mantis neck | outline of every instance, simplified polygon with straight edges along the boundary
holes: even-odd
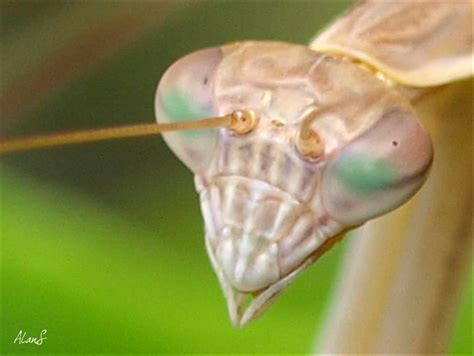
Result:
[[[472,239],[472,165],[470,153],[472,149],[472,109],[470,91],[473,85],[471,80],[448,86],[422,98],[416,103],[416,107],[426,127],[432,136],[435,152],[435,158],[431,173],[424,187],[408,204],[385,216],[372,221],[356,231],[348,250],[324,334],[321,339],[318,353],[403,353],[420,354],[445,352],[448,343],[462,289],[470,263]]]

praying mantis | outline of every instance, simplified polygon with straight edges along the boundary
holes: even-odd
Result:
[[[333,27],[333,33],[329,30],[312,42],[311,48],[277,43],[249,42],[238,43],[192,55],[179,62],[166,73],[158,89],[156,107],[158,121],[171,123],[184,119],[195,119],[189,125],[199,125],[198,119],[216,115],[218,119],[210,123],[230,127],[221,131],[228,141],[216,138],[216,129],[165,134],[165,138],[174,151],[197,174],[196,187],[200,190],[207,230],[207,244],[210,257],[228,300],[231,319],[238,325],[244,325],[262,312],[279,292],[345,232],[401,204],[418,190],[425,180],[432,162],[431,142],[427,134],[414,118],[415,114],[407,100],[423,99],[424,91],[404,87],[436,86],[468,77],[472,74],[465,61],[446,72],[431,69],[428,73],[444,74],[440,78],[425,82],[426,73],[420,77],[397,70],[397,64],[384,66],[384,60],[371,61],[337,42],[338,27]],[[323,226],[328,229],[315,241],[309,238],[306,250],[298,257],[289,256],[282,272],[274,273],[280,266],[256,268],[239,268],[239,261],[230,262],[234,253],[216,241],[221,233],[232,237],[240,234],[231,231],[243,223],[232,216],[230,225],[224,217],[220,227],[216,225],[216,212],[223,210],[220,194],[232,198],[230,215],[241,212],[249,201],[257,207],[250,216],[264,215],[255,224],[268,218],[267,214],[258,210],[258,202],[271,201],[268,210],[283,216],[282,220],[291,219],[278,209],[281,203],[287,211],[306,211],[298,206],[305,198],[290,199],[287,195],[299,194],[312,178],[322,183],[312,183],[322,189],[314,203],[317,208],[310,210],[314,214],[329,209],[330,213],[322,214],[315,219],[325,225],[314,226],[308,222],[300,223],[314,230]],[[291,172],[299,172],[300,178],[285,177],[288,186],[283,185],[277,191],[261,183],[250,183],[243,178],[254,177],[263,182],[273,179],[259,176],[265,163],[263,146],[251,164],[245,161],[256,145],[251,138],[256,136],[266,142],[278,142],[278,146],[271,161],[283,156],[289,163],[278,171],[278,177]],[[226,175],[240,177],[238,182],[218,187],[218,193],[212,193],[209,181],[216,175],[226,177],[221,168],[228,163],[211,163],[210,155],[227,150],[221,146],[236,146],[235,150],[245,152]],[[370,141],[387,142],[391,151],[383,151],[382,156],[392,157],[398,170],[380,163],[383,159],[359,165],[353,156],[370,149]],[[375,3],[368,2],[347,15],[337,25],[342,28],[369,16]],[[338,152],[365,134],[382,117],[387,119],[378,133],[366,141],[359,141],[349,153],[338,161]],[[244,238],[234,247],[241,256],[248,247],[252,252],[265,245],[268,235],[264,235],[265,240]],[[311,95],[303,96],[309,90],[297,81],[311,73],[320,94],[317,104]],[[332,83],[328,72],[335,76],[342,71],[355,81],[345,85]],[[360,211],[347,208],[356,205],[361,196],[381,193],[379,197],[372,196]],[[365,121],[341,122],[334,128],[335,117],[366,117]],[[359,197],[346,198],[348,191],[341,181],[358,191]],[[185,110],[191,117],[183,116],[179,109],[189,105],[186,96],[198,100]],[[216,80],[214,70],[220,61],[230,69],[221,71]],[[321,99],[329,88],[342,97]],[[408,146],[408,151],[401,156],[389,156],[394,149],[402,150]],[[208,82],[217,87],[211,95],[203,89]],[[340,198],[324,197],[325,192],[342,193]],[[255,300],[245,309],[247,294],[255,296]],[[295,87],[284,85],[292,73]],[[210,166],[214,167],[216,174],[201,173]],[[284,130],[292,124],[291,117],[299,130]],[[221,97],[218,105],[212,103],[216,92]],[[367,179],[365,168],[373,173],[374,180]],[[27,143],[17,141],[17,147],[27,147]],[[269,228],[274,228],[276,218],[272,218]],[[238,72],[241,65],[250,72]],[[275,71],[258,72],[262,69],[271,68]],[[47,142],[44,138],[28,142]],[[352,176],[360,170],[362,178]],[[275,75],[278,86],[270,81]],[[302,237],[296,234],[294,245]],[[443,20],[434,16],[433,23]],[[270,59],[286,58],[288,62]],[[331,177],[324,179],[323,171]],[[389,186],[391,194],[383,191]],[[247,167],[251,172],[241,173]],[[194,80],[198,72],[200,81]],[[386,132],[395,136],[385,137]],[[458,144],[469,142],[467,138]],[[285,150],[293,150],[290,156]],[[287,247],[291,252],[292,242]]]

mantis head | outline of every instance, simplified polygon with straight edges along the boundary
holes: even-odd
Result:
[[[226,297],[231,318],[235,325],[242,326],[262,313],[287,286],[347,231],[396,208],[409,199],[424,184],[432,159],[431,140],[410,105],[403,97],[368,71],[349,61],[320,54],[302,46],[271,42],[243,42],[216,48],[206,49],[184,57],[170,67],[161,80],[157,90],[155,109],[160,122],[174,122],[192,117],[196,119],[227,114],[238,109],[259,117],[248,132],[240,133],[226,128],[164,134],[165,139],[173,151],[195,174],[205,225],[207,250]]]

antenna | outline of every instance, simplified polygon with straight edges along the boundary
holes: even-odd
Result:
[[[212,128],[221,127],[228,128],[239,134],[244,134],[252,130],[258,122],[258,117],[252,110],[236,110],[230,114],[222,116],[202,119],[185,121],[173,123],[155,124],[146,124],[130,125],[106,128],[92,129],[69,132],[56,133],[20,138],[14,138],[0,141],[0,154],[52,147],[56,146],[117,139],[121,138],[138,137],[161,134],[162,132]]]

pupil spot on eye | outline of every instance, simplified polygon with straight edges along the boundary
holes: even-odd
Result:
[[[177,121],[199,119],[211,116],[213,111],[206,107],[202,106],[195,102],[192,97],[181,91],[175,90],[171,90],[163,95],[163,106],[166,113],[169,117],[171,121]]]
[[[392,145],[394,146],[398,146],[398,142],[396,141],[392,141]]]
[[[208,76],[204,77],[203,82],[204,85],[207,85],[208,81],[208,77],[206,77]]]
[[[337,168],[338,172],[337,177],[345,186],[350,188],[355,193],[366,195],[375,193],[387,188],[396,181],[397,175],[394,169],[389,164],[376,160],[360,155],[362,156],[348,157],[341,161]]]

